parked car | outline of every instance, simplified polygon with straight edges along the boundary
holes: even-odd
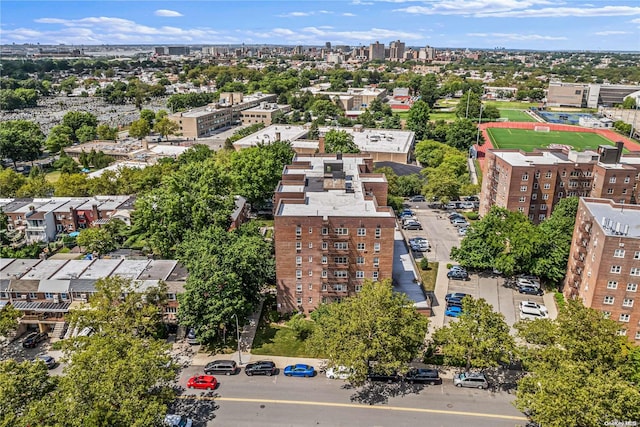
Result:
[[[190,378],[187,383],[187,388],[194,389],[203,389],[214,390],[217,385],[217,380],[214,376],[210,375],[201,375],[195,376]]]
[[[47,339],[48,338],[48,334],[44,333],[32,332],[26,336],[21,345],[25,348],[34,348],[41,342]]]
[[[454,202],[450,202],[445,205],[446,209],[451,210],[455,209],[457,208],[457,204]]]
[[[349,378],[352,374],[352,369],[345,366],[339,366],[335,367],[331,367],[327,369],[325,374],[327,378],[332,379],[338,379],[345,380]]]
[[[413,251],[420,252],[427,252],[431,250],[430,245],[428,241],[419,241],[411,243],[411,248]]]
[[[237,374],[240,370],[235,361],[231,360],[217,360],[208,363],[204,369],[205,374],[210,375],[216,373],[218,374],[233,375]]]
[[[445,310],[445,316],[452,317],[459,317],[462,313],[462,308],[458,306],[452,305]]]
[[[548,313],[548,309],[544,305],[536,303],[532,301],[521,301],[519,304],[520,310],[523,312],[539,312]]]
[[[55,359],[51,356],[47,355],[42,355],[38,356],[37,360],[40,360],[44,362],[48,369],[52,369],[56,367],[57,363]]]
[[[192,427],[193,423],[193,420],[182,415],[174,414],[165,415],[164,424],[169,427]]]
[[[270,376],[276,374],[276,367],[274,362],[270,361],[259,361],[252,363],[248,364],[245,368],[245,374],[249,376],[256,375],[265,375]]]
[[[463,280],[467,281],[470,280],[469,274],[465,271],[457,270],[452,270],[447,273],[447,277],[450,279],[459,280]]]
[[[311,377],[315,376],[316,372],[314,367],[309,365],[303,364],[297,364],[293,365],[285,366],[284,373],[285,376],[306,377]]]
[[[454,375],[454,385],[458,387],[467,387],[474,388],[485,389],[489,387],[488,381],[483,373],[474,373],[467,372]]]
[[[456,227],[468,227],[469,225],[469,224],[465,219],[459,218],[453,218],[455,219],[451,220],[451,224],[455,226]]]
[[[418,222],[418,220],[416,216],[412,215],[410,216],[405,216],[401,217],[402,223],[403,224],[405,224],[412,221]]]
[[[187,334],[186,338],[186,342],[191,345],[195,345],[199,344],[199,342],[196,336],[196,333],[194,328],[190,328]]]
[[[540,282],[538,281],[526,278],[518,277],[516,281],[517,286],[530,286],[538,288],[542,287],[541,286]]]
[[[413,211],[409,209],[404,209],[399,215],[400,219],[401,218],[407,217],[414,216],[414,212]]]
[[[463,215],[456,212],[454,212],[450,214],[449,213],[448,218],[450,221],[456,218],[459,218],[464,219],[465,217]]]
[[[521,311],[520,314],[520,319],[523,320],[529,320],[544,319],[548,318],[548,314],[545,312],[539,312],[541,311],[535,312],[525,312]]]
[[[409,242],[410,244],[415,243],[419,243],[424,242],[429,243],[428,239],[424,237],[420,236],[416,236],[418,237],[413,237],[409,239]]]
[[[458,230],[458,234],[461,236],[466,236],[468,228],[466,227],[460,227]]]
[[[471,295],[464,293],[450,293],[445,295],[445,301],[454,300],[456,299],[461,300],[465,297]]]
[[[475,207],[473,202],[464,202],[460,205],[462,209],[474,209],[474,207]]]
[[[433,385],[440,384],[442,381],[437,370],[433,369],[419,368],[414,368],[409,370],[405,376],[405,381],[406,381],[412,384],[415,383],[427,383]]]
[[[370,381],[375,381],[386,382],[390,383],[399,381],[401,379],[397,372],[386,373],[373,371],[368,372],[367,379]]]
[[[463,308],[462,307],[462,299],[451,299],[447,301],[446,300],[446,304],[447,308],[455,306]]]
[[[522,294],[535,295],[543,295],[544,293],[539,287],[528,285],[521,285],[517,287],[518,292]]]
[[[409,221],[402,226],[403,229],[408,230],[421,230],[423,229],[421,223],[416,221]]]
[[[412,196],[409,200],[412,202],[426,202],[426,200],[424,196],[422,195],[414,195],[416,196]]]
[[[452,265],[450,269],[448,270],[453,271],[462,271],[466,272],[466,269],[463,267],[459,265]]]

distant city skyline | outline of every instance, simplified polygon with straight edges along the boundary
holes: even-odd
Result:
[[[391,41],[400,39],[408,46],[438,46],[456,48],[471,47],[489,49],[502,46],[507,49],[640,51],[640,2],[636,0],[555,1],[551,0],[437,0],[269,1],[94,1],[7,1],[3,0],[0,18],[0,44],[25,43],[81,45],[124,44],[178,45],[185,44],[241,44],[322,45],[329,41],[334,45],[368,45],[377,41],[388,46]]]

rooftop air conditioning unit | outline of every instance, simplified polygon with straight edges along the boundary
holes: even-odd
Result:
[[[58,295],[54,295],[53,298],[53,302],[56,304],[60,302],[59,297]]]

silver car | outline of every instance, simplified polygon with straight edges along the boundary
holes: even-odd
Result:
[[[465,372],[454,375],[454,385],[458,387],[463,387],[485,389],[489,387],[488,381],[483,373],[478,373]]]

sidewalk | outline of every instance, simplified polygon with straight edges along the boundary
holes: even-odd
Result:
[[[434,293],[434,297],[432,300],[432,309],[433,315],[430,320],[426,339],[429,339],[436,329],[442,327],[444,324],[444,314],[446,305],[445,302],[445,297],[448,291],[449,281],[447,277],[448,270],[446,267],[449,263],[453,264],[455,263],[447,259],[446,261],[439,261],[439,266]]]

